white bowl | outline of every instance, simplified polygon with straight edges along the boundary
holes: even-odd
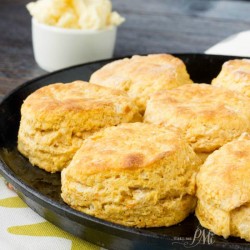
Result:
[[[108,59],[112,57],[115,45],[117,27],[113,26],[103,30],[86,30],[68,29],[60,28],[39,23],[39,22],[32,18],[32,37],[34,56],[36,61],[40,67],[47,71],[52,71],[75,65],[104,59]]]

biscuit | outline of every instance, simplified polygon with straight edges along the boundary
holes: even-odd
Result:
[[[26,98],[21,108],[21,119],[18,137],[18,149],[22,154],[28,158],[31,163],[49,172],[54,172],[59,171],[66,167],[85,138],[104,127],[115,125],[125,122],[129,122],[140,117],[137,107],[129,98],[125,92],[111,89],[81,81],[76,81],[72,83],[66,84],[59,83],[46,86],[39,89]]]
[[[222,87],[235,91],[237,91],[249,97],[250,97],[250,60],[248,59],[237,59],[233,60],[229,60],[223,64],[222,69],[218,76],[212,81],[212,85],[220,87]]]
[[[189,213],[193,211],[196,204],[195,191],[195,177],[201,162],[191,147],[185,140],[178,129],[142,123],[125,123],[115,127],[110,127],[96,133],[84,141],[82,146],[75,155],[67,168],[62,171],[62,199],[73,208],[82,212],[113,222],[128,226],[143,227],[152,227],[169,226],[178,223],[187,217]]]
[[[210,155],[202,166],[197,176],[197,190],[198,204],[196,210],[196,214],[202,226],[209,229],[216,234],[224,237],[235,236],[240,237],[250,242],[250,153],[250,139],[241,138],[225,145]]]
[[[184,63],[180,59],[168,54],[154,54],[146,56],[140,56],[136,55],[129,59],[127,58],[115,61],[106,65],[92,74],[90,82],[101,85],[117,89],[125,90],[138,106],[141,113],[145,112],[146,103],[152,93],[164,89],[171,89],[184,84],[188,84],[192,83],[188,74]]]
[[[184,85],[174,89],[166,91],[162,91],[154,94],[148,102],[144,117],[144,122],[165,125],[173,125],[183,130],[188,141],[193,147],[196,153],[206,157],[206,156],[226,143],[229,142],[238,137],[244,132],[250,132],[250,99],[245,96],[223,88],[216,87],[206,84],[193,84],[191,85]]]

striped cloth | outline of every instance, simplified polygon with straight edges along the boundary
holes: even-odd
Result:
[[[2,176],[0,176],[0,249],[17,250],[43,250],[47,249],[60,250],[101,250],[101,248],[78,238],[64,231],[47,221],[32,210],[19,198],[15,192],[8,187],[8,185]]]

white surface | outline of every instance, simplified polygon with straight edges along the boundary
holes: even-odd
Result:
[[[117,28],[113,27],[103,30],[96,31],[92,30],[87,31],[70,29],[64,29],[46,25],[39,23],[33,18],[32,21],[32,36],[34,55],[36,61],[40,67],[47,71],[52,71],[75,65],[99,60],[112,58],[116,39],[116,32]]]
[[[213,54],[224,55],[241,56],[250,57],[250,31],[244,31],[229,37],[205,51],[206,54]]]

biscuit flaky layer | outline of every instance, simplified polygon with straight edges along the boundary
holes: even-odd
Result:
[[[203,154],[210,153],[227,143],[238,137],[244,132],[250,132],[250,99],[245,96],[223,88],[216,87],[206,84],[193,84],[191,85],[184,85],[174,89],[159,92],[154,94],[148,102],[144,117],[144,121],[150,123],[166,125],[173,125],[183,130],[189,143],[193,146],[194,150],[199,154]]]
[[[100,218],[127,226],[150,227],[169,226],[180,222],[192,212],[196,204],[195,191],[195,176],[201,162],[199,158],[181,135],[180,131],[175,128],[160,127],[156,125],[139,123],[131,123],[107,128],[86,139],[81,147],[77,152],[69,165],[62,173],[62,197],[65,202],[75,209]]]
[[[21,111],[21,119],[18,137],[18,148],[21,153],[27,157],[32,164],[51,172],[61,171],[69,162],[85,138],[104,127],[115,125],[124,122],[129,122],[140,117],[136,105],[130,100],[125,92],[111,89],[81,81],[77,81],[67,84],[58,83],[49,85],[39,89],[26,98],[22,106]]]
[[[213,79],[212,84],[212,85],[226,88],[235,91],[237,91],[249,97],[250,97],[250,60],[248,59],[233,59],[235,60],[230,60],[224,63],[221,71],[217,77]]]
[[[136,55],[129,59],[127,58],[115,61],[106,65],[92,74],[90,82],[101,85],[117,89],[125,90],[137,105],[142,113],[145,111],[146,103],[152,93],[164,89],[171,89],[184,84],[188,84],[192,83],[188,74],[184,63],[180,59],[168,54],[153,54],[155,55],[141,56]]]
[[[250,143],[249,136],[247,139],[243,138],[231,142],[225,145],[210,155],[202,166],[197,176],[197,190],[198,204],[196,210],[196,214],[202,226],[206,227],[215,233],[223,236],[227,239],[230,235],[240,237],[250,242],[250,153]]]

